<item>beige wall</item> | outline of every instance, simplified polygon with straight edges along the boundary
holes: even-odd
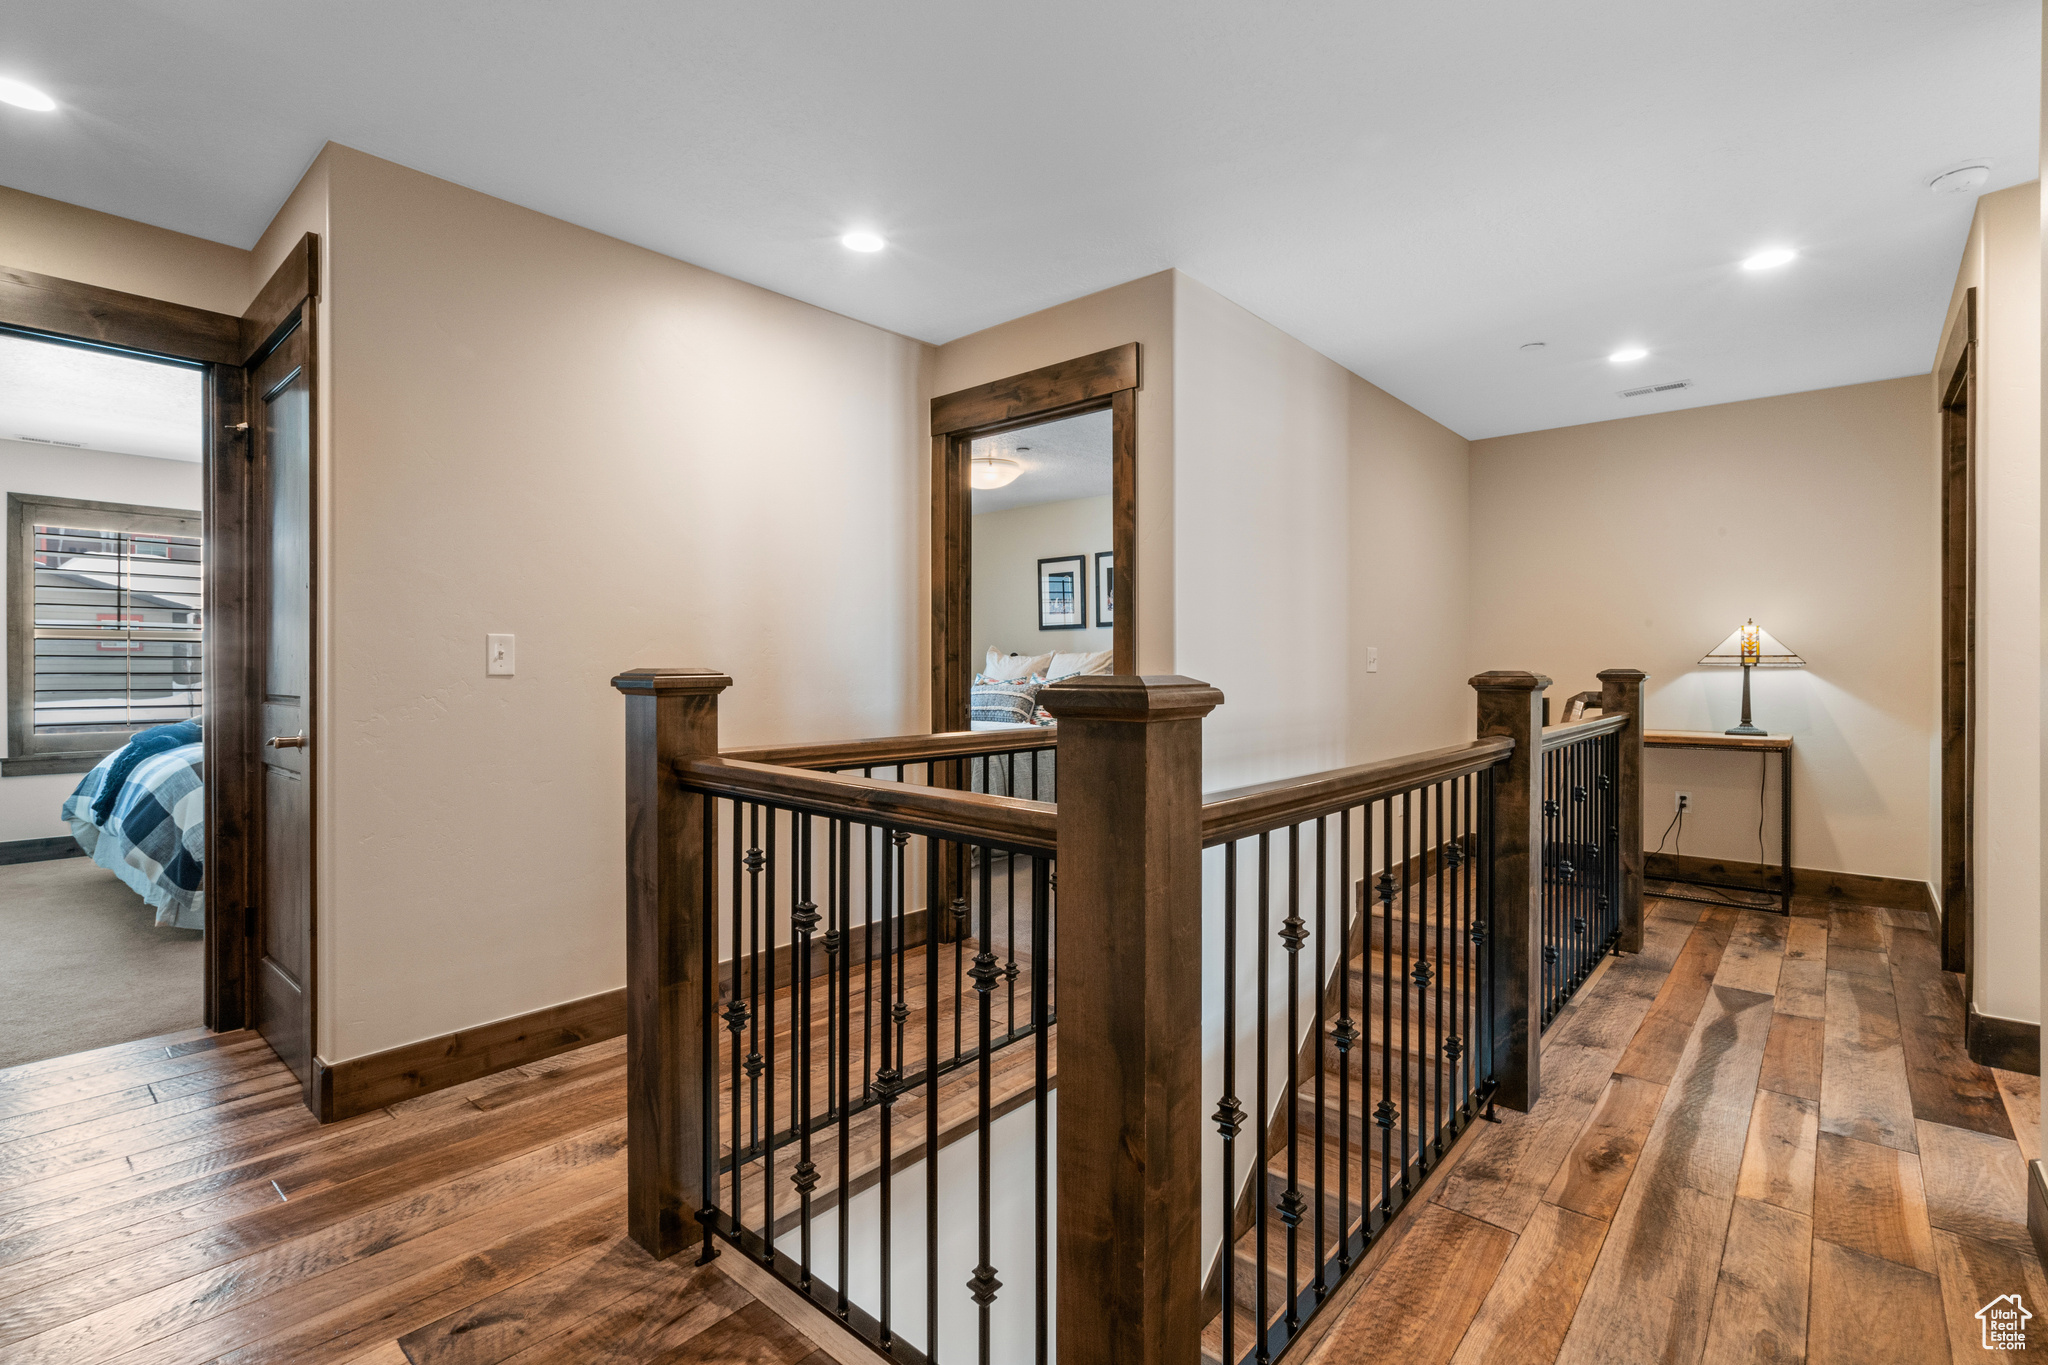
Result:
[[[1174,671],[1174,388],[1173,272],[1167,271],[1104,290],[949,342],[936,349],[928,397],[945,394],[1135,341],[1141,345],[1141,382],[1137,400],[1138,452],[1138,668],[1145,673]]]
[[[1175,350],[1177,670],[1220,687],[1227,699],[1205,726],[1205,784],[1212,789],[1296,775],[1453,742],[1471,732],[1471,698],[1466,685],[1467,442],[1185,274],[1175,274]],[[1379,649],[1379,671],[1366,672],[1366,648]]]
[[[326,482],[320,1054],[333,1061],[616,987],[623,979],[622,703],[607,681],[620,669],[649,664],[713,665],[735,677],[721,716],[728,742],[905,733],[924,715],[925,346],[337,146],[325,155],[332,424]],[[484,676],[485,633],[516,633],[518,675]]]
[[[0,186],[0,265],[238,316],[253,296],[250,252]]]
[[[1976,406],[1976,742],[1973,867],[1976,943],[1973,966],[1974,1006],[1987,1015],[2038,1022],[2041,985],[2032,965],[2040,956],[2041,681],[2040,274],[2038,181],[1981,197],[1959,271],[1943,341],[1959,325],[1964,290],[1978,290],[1978,340]],[[1938,401],[1939,375],[1930,380],[1928,406]]]
[[[1695,661],[1750,616],[1809,661],[1807,670],[1754,673],[1756,723],[1796,737],[1794,858],[1799,865],[1927,881],[1935,695],[1928,657],[1937,650],[1937,538],[1932,494],[1933,416],[1925,378],[1908,378],[1487,440],[1473,443],[1472,666],[1533,668],[1554,678],[1554,699],[1595,686],[1599,669],[1625,665],[1647,670],[1647,719],[1652,728],[1725,730],[1739,718],[1740,672],[1698,667]],[[1695,797],[1683,844],[1686,854],[1756,859],[1759,760],[1714,753],[1657,753],[1645,766],[1646,837],[1654,848],[1681,786]],[[1778,858],[1775,772],[1765,832],[1768,860]]]
[[[1106,496],[1036,504],[973,517],[971,543],[972,634],[970,644],[973,670],[981,670],[988,647],[1034,655],[1047,652],[1094,652],[1113,648],[1112,627],[1093,625],[1097,618],[1095,553],[1112,549],[1110,498]],[[1037,588],[1038,559],[1079,553],[1087,561],[1087,629],[1039,630]]]
[[[57,449],[36,443],[0,438],[0,493],[22,493],[195,510],[201,506],[201,465],[194,462],[89,450]],[[76,773],[0,777],[0,842],[65,835],[70,830],[57,811],[80,779]],[[0,602],[5,602],[9,563],[0,554]],[[0,667],[0,713],[4,713],[8,672]]]

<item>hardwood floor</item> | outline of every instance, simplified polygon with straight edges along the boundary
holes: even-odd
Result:
[[[1343,1287],[1300,1357],[1317,1365],[1375,1362],[1813,1362],[1947,1362],[1982,1357],[1977,1309],[2016,1291],[2032,1313],[2028,1353],[2048,1356],[2048,1286],[2025,1229],[2025,1161],[2039,1154],[2039,1081],[1972,1064],[1962,1046],[1962,1001],[1924,914],[1798,899],[1790,922],[1738,908],[1652,900],[1643,954],[1612,961],[1545,1036],[1545,1095],[1533,1113],[1478,1127],[1433,1194],[1371,1268]]]
[[[624,1040],[607,1042],[322,1128],[300,1105],[292,1077],[254,1034],[193,1031],[0,1070],[0,1358],[10,1365],[201,1362],[394,1365],[572,1362],[737,1361],[821,1365],[869,1358],[760,1271],[729,1252],[701,1269],[689,1253],[658,1265],[624,1236]]]

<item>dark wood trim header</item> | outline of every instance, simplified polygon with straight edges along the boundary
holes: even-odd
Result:
[[[939,436],[1022,419],[1048,420],[1068,408],[1076,409],[1139,386],[1139,345],[1134,342],[932,399],[931,434]]]
[[[240,318],[9,267],[0,267],[0,318],[6,326],[62,338],[207,363],[237,365],[242,359]]]
[[[245,311],[240,323],[241,363],[252,363],[274,343],[281,328],[297,314],[302,303],[317,296],[319,284],[319,237],[309,231],[291,250]]]

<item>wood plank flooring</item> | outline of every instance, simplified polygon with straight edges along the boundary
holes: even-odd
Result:
[[[246,1033],[211,1036],[193,1031],[0,1071],[0,1359],[12,1365],[181,1365],[185,1362],[399,1365],[574,1362],[742,1361],[768,1365],[826,1365],[870,1357],[761,1270],[731,1252],[700,1268],[691,1253],[657,1264],[624,1235],[624,1040],[600,1044],[322,1128],[296,1100],[296,1083],[263,1042]]]
[[[1643,954],[1611,962],[1545,1036],[1544,1096],[1532,1113],[1477,1127],[1427,1203],[1376,1264],[1352,1278],[1313,1325],[1302,1356],[1314,1365],[1597,1362],[1608,1365],[1762,1362],[1957,1362],[1984,1357],[1976,1311],[2001,1294],[2020,1293],[2030,1312],[2028,1351],[1998,1354],[2048,1357],[2048,1286],[2025,1224],[2025,1161],[2039,1155],[2039,1081],[1978,1066],[1964,1052],[1959,982],[1943,972],[1926,915],[1799,898],[1789,921],[1738,907],[1652,899]]]

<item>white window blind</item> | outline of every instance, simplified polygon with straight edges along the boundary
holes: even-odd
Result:
[[[39,523],[34,524],[34,731],[41,735],[146,727],[201,715],[201,539],[197,536]]]

